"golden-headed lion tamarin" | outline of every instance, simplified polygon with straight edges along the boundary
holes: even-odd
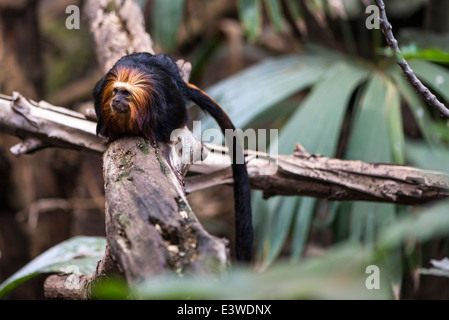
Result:
[[[227,115],[215,101],[195,86],[186,82],[181,78],[178,67],[172,58],[166,54],[154,55],[147,53],[134,53],[123,57],[112,67],[96,85],[93,92],[95,108],[98,120],[97,125],[97,133],[113,140],[126,135],[142,136],[146,139],[164,142],[169,142],[172,131],[183,126],[187,120],[187,110],[186,103],[190,100],[194,102],[202,109],[214,117],[224,133],[226,129],[236,130],[234,126]],[[237,163],[236,159],[238,155],[243,159],[243,148],[234,134],[231,151],[234,183],[236,237],[236,255],[238,260],[249,261],[252,255],[252,243],[253,239],[252,218],[250,199],[250,184],[245,163]]]

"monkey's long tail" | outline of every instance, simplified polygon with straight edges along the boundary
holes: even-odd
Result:
[[[235,247],[237,259],[241,261],[250,261],[252,256],[253,236],[250,184],[246,166],[244,159],[242,146],[234,131],[232,135],[232,140],[227,141],[229,147],[231,142],[232,148],[232,167],[234,183],[235,219],[236,238],[235,243]],[[204,92],[192,84],[187,83],[191,100],[197,104],[202,109],[211,115],[217,122],[225,135],[225,129],[236,129],[228,116],[216,101],[211,98]]]

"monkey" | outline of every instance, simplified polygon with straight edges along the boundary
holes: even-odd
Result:
[[[188,119],[187,110],[187,103],[192,101],[215,119],[224,134],[226,130],[235,130],[235,126],[220,105],[203,91],[194,85],[183,80],[176,63],[170,55],[164,54],[155,55],[145,52],[137,52],[122,57],[114,65],[96,84],[93,90],[94,105],[97,118],[97,134],[108,138],[112,141],[126,135],[135,136],[140,136],[150,141],[170,142],[170,136],[173,130],[183,127]],[[250,185],[247,169],[243,156],[243,148],[234,133],[232,138],[230,151],[234,184],[235,216],[235,251],[237,260],[244,262],[251,261],[253,241],[253,234]],[[238,163],[237,159],[243,159],[243,163]]]

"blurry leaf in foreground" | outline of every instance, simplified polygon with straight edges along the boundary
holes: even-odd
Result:
[[[366,281],[370,274],[366,273],[367,267],[371,265],[369,252],[364,250],[356,244],[350,244],[334,249],[324,256],[307,259],[302,264],[277,263],[263,273],[257,273],[251,270],[234,269],[220,279],[204,277],[192,277],[188,276],[183,278],[167,277],[149,279],[131,289],[134,296],[141,299],[264,299],[391,299],[392,295],[386,274],[380,272],[379,284],[381,289],[373,290],[367,288]]]
[[[386,228],[380,233],[379,238],[378,247],[380,251],[384,250],[389,250],[393,247],[400,245],[404,242],[407,242],[412,244],[416,242],[423,242],[437,237],[446,236],[449,234],[449,221],[448,217],[449,207],[449,201],[443,201],[417,215],[409,215],[397,220],[395,223]]]
[[[124,278],[114,277],[108,277],[99,282],[94,283],[92,290],[92,295],[95,299],[100,298],[98,299],[113,300],[121,300],[132,299],[132,294]]]
[[[102,237],[94,237],[78,236],[65,241],[49,249],[31,261],[10,277],[3,282],[0,286],[0,298],[21,284],[39,274],[52,273],[70,273],[74,272],[85,275],[90,275],[94,273],[98,261],[103,257],[106,245],[106,240]]]

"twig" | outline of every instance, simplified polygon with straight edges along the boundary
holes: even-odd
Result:
[[[392,31],[392,26],[387,17],[383,0],[375,0],[376,3],[380,11],[379,22],[380,20],[381,27],[388,44],[394,53],[395,59],[397,63],[403,71],[407,79],[411,84],[417,91],[428,103],[439,111],[442,116],[449,118],[449,110],[444,104],[439,101],[435,95],[431,93],[429,89],[418,79],[412,70],[403,56],[399,48],[398,42],[395,38]]]

